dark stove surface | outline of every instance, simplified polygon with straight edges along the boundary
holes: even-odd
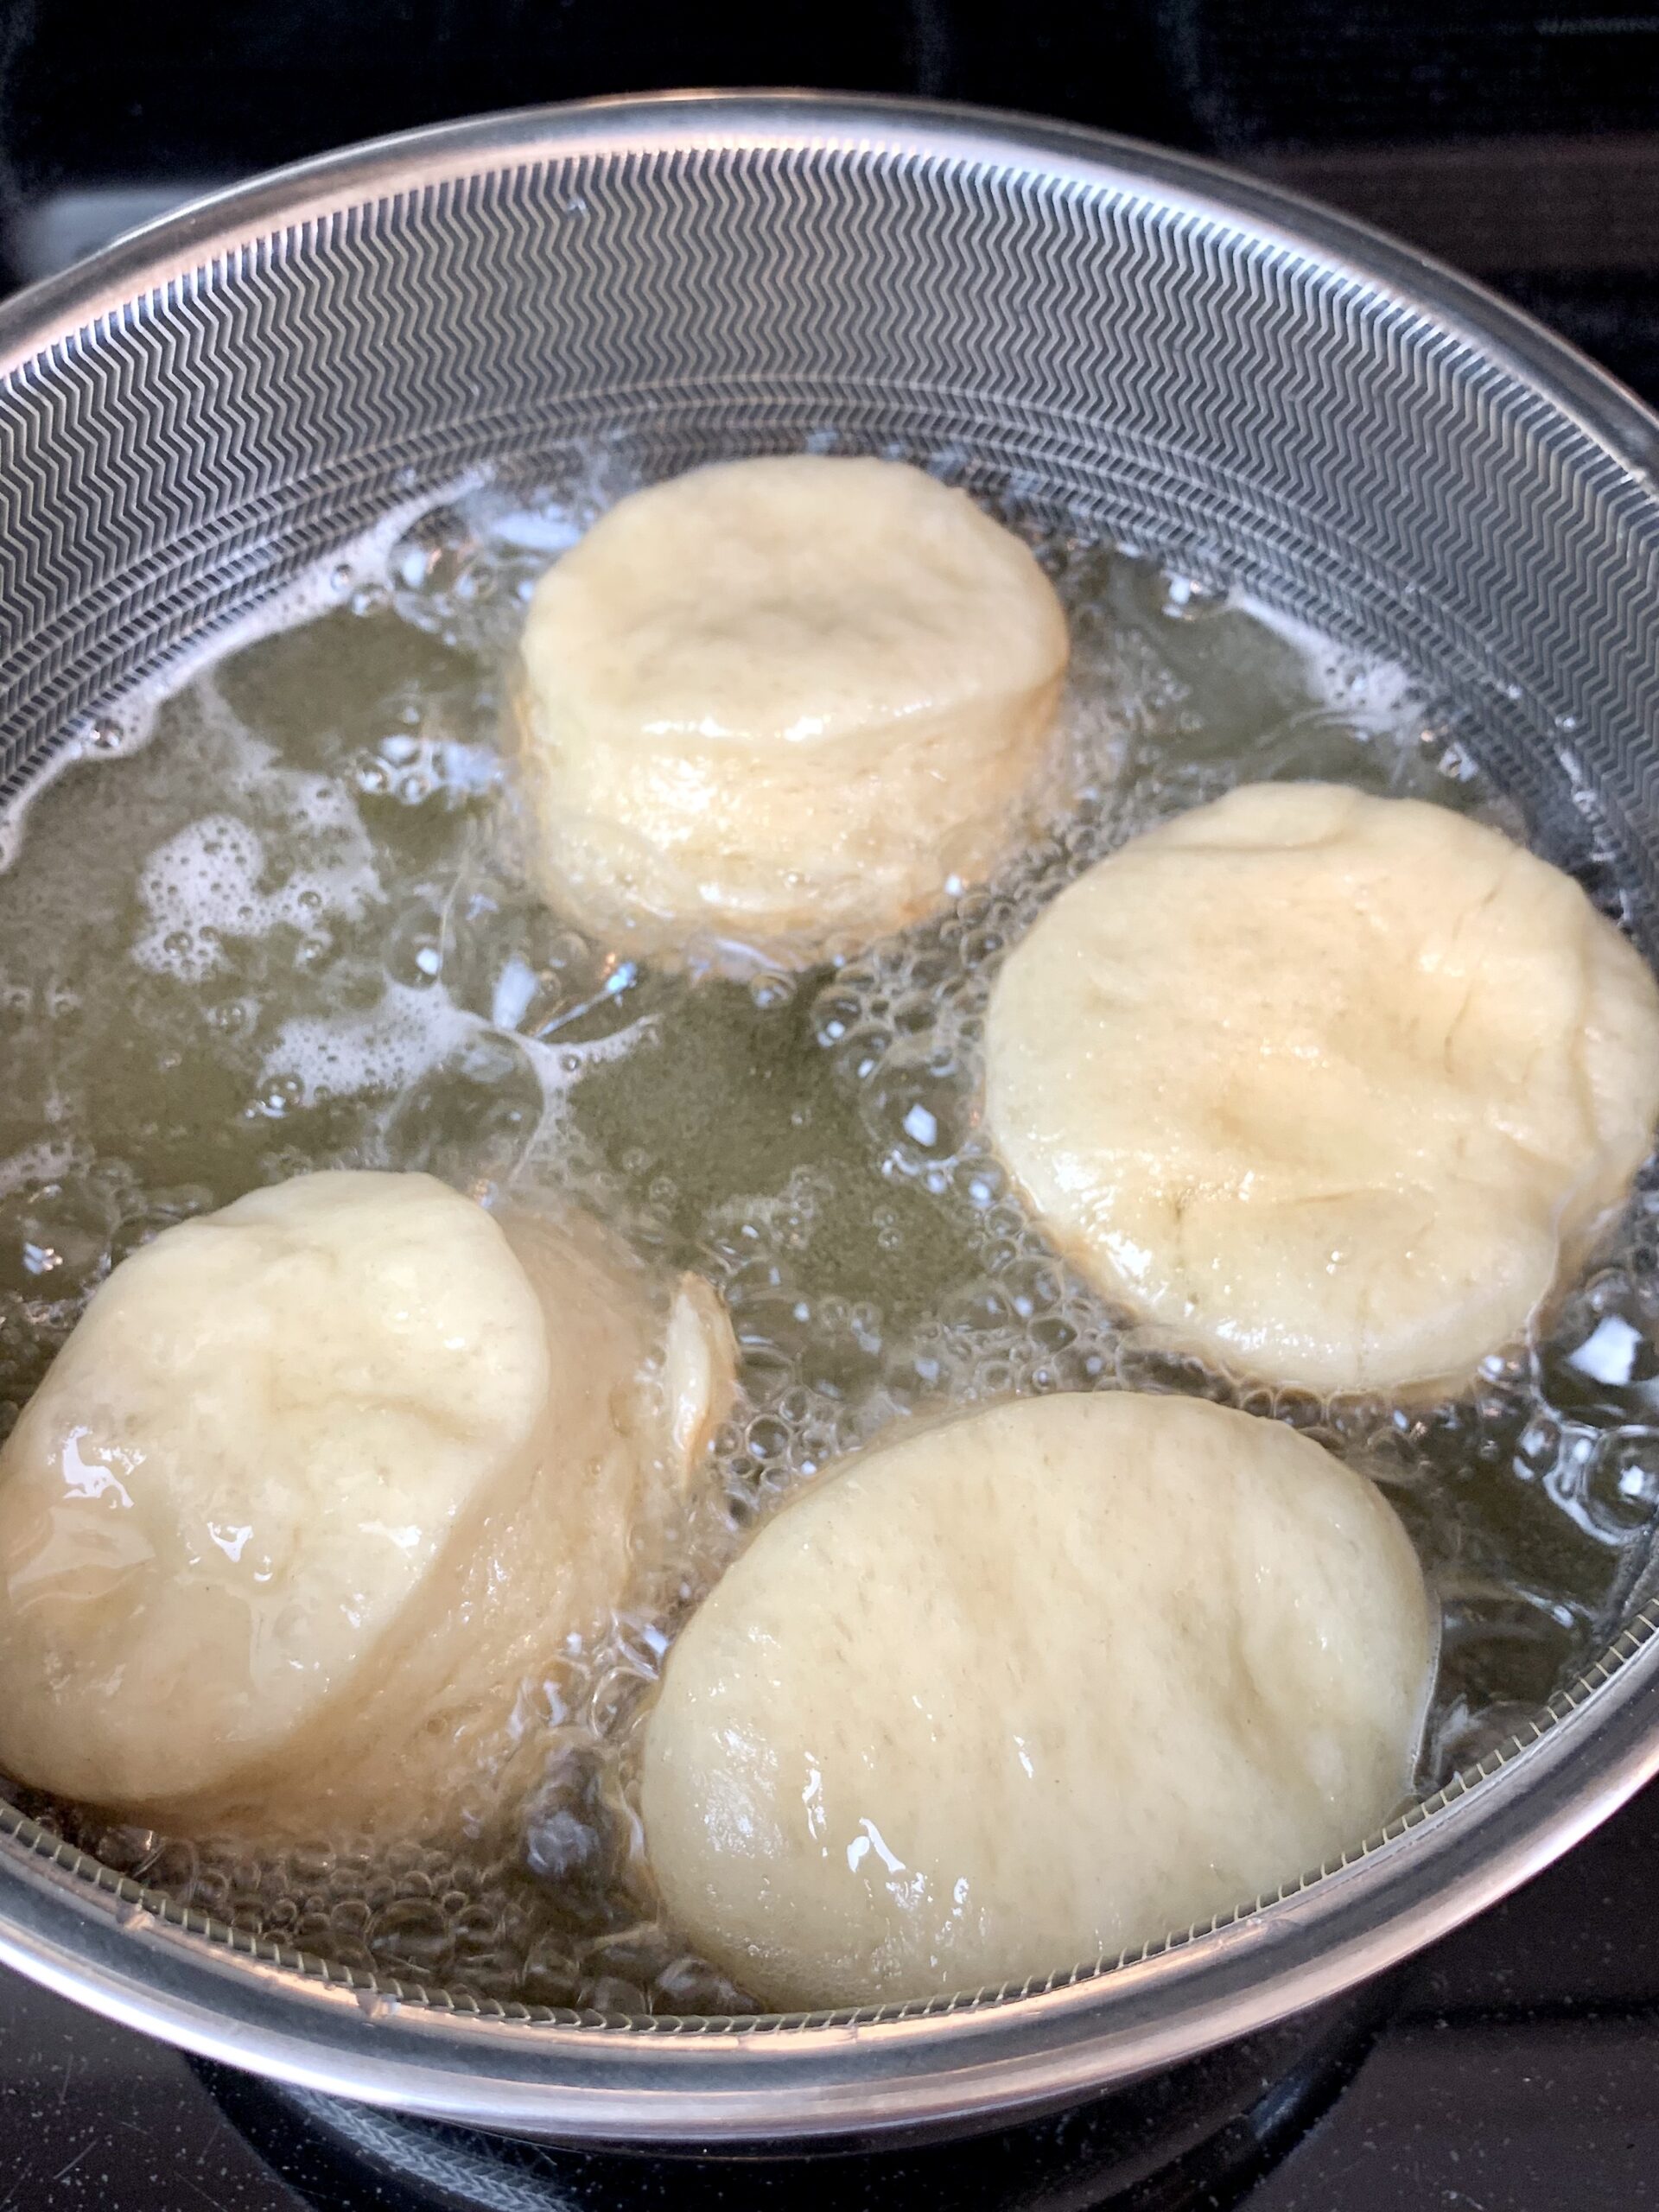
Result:
[[[470,111],[658,85],[799,83],[912,92],[1055,113],[1222,156],[1345,207],[1483,276],[1659,402],[1659,11],[1560,0],[1535,10],[1491,0],[1121,0],[1085,8],[1054,0],[845,0],[830,28],[813,11],[554,0],[177,0],[92,16],[67,0],[0,0],[0,289],[48,271],[211,184],[355,138]],[[630,2208],[905,2207],[905,2212],[1624,2212],[1659,2202],[1659,1783],[1561,1863],[1363,2000],[1188,2068],[1147,2090],[970,2145],[776,2168],[596,2158],[503,2145],[280,2091],[184,2057],[0,1973],[0,2211],[327,2212],[630,2212]]]

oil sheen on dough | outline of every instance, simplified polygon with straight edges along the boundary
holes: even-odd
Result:
[[[101,1287],[0,1455],[0,1764],[27,1782],[88,1802],[139,1812],[173,1829],[444,1829],[486,1816],[510,1748],[509,1713],[521,1678],[620,1598],[632,1539],[647,1537],[729,1390],[729,1340],[718,1312],[676,1315],[683,1349],[664,1366],[664,1325],[641,1270],[581,1217],[498,1222],[424,1174],[327,1173],[299,1178],[168,1230],[123,1262]]]
[[[1007,1402],[901,1434],[835,1470],[767,1524],[681,1633],[647,1726],[641,1800],[649,1856],[672,1917],[741,1986],[780,2010],[897,2001],[1026,1980],[1163,1938],[1313,1870],[1384,1821],[1408,1790],[1434,1644],[1421,1573],[1403,1529],[1376,1487],[1285,1426],[1184,1397],[1103,1393]]]

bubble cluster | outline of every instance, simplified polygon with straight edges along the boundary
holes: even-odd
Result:
[[[1045,1243],[983,1139],[977,1097],[985,1005],[1000,960],[1066,882],[1132,835],[1248,779],[1318,776],[1460,807],[1516,834],[1524,826],[1466,746],[1397,670],[1361,662],[1209,585],[1065,531],[1022,524],[1069,608],[1075,652],[1065,720],[1064,802],[992,884],[957,887],[944,912],[836,968],[696,978],[589,940],[525,889],[498,741],[514,638],[536,576],[631,479],[621,448],[581,456],[554,488],[477,486],[406,515],[311,581],[282,617],[87,737],[32,803],[23,842],[0,882],[0,1022],[10,1077],[0,1107],[0,1427],[10,1423],[108,1268],[158,1229],[284,1175],[334,1164],[425,1168],[491,1202],[575,1195],[663,1269],[697,1268],[727,1300],[741,1357],[742,1395],[662,1553],[642,1558],[626,1611],[522,1689],[515,1730],[531,1781],[512,1830],[387,1848],[340,1836],[258,1851],[244,1838],[186,1841],[57,1807],[39,1809],[110,1864],[247,1933],[403,1983],[510,2002],[621,2012],[736,2012],[746,2001],[664,1921],[645,1859],[634,1789],[639,1732],[677,1625],[766,1514],[886,1426],[1015,1394],[1131,1386],[1220,1396],[1307,1429],[1389,1486],[1444,1610],[1441,1673],[1420,1780],[1427,1789],[1502,1740],[1596,1649],[1639,1573],[1659,1506],[1659,1175],[1645,1179],[1626,1227],[1520,1355],[1492,1361],[1465,1398],[1427,1409],[1262,1391],[1177,1354],[1105,1304]],[[1611,866],[1590,887],[1617,912]]]
[[[141,872],[137,891],[149,924],[132,945],[132,959],[152,971],[170,974],[187,984],[200,984],[226,964],[226,939],[258,938],[280,927],[310,937],[337,918],[358,920],[381,895],[361,823],[338,787],[330,779],[278,779],[292,803],[288,864],[273,871],[264,839],[248,821],[218,810],[200,817],[155,849]]]

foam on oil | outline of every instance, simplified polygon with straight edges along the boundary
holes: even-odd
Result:
[[[518,1719],[542,1777],[514,1834],[377,1850],[340,1836],[271,1854],[108,1825],[72,1808],[39,1808],[105,1859],[226,1922],[344,1963],[504,2000],[629,2012],[733,2011],[744,2000],[663,1921],[644,1861],[632,1789],[638,1724],[677,1623],[763,1514],[825,1463],[913,1409],[1025,1392],[1130,1385],[1224,1393],[1311,1430],[1389,1484],[1443,1604],[1443,1654],[1421,1779],[1427,1789],[1498,1743],[1602,1642],[1639,1564],[1659,1496],[1659,1185],[1645,1179],[1627,1230],[1535,1344],[1489,1366],[1466,1399],[1427,1411],[1247,1391],[1145,1340],[1069,1271],[1028,1222],[977,1130],[976,1069],[985,1001],[999,957],[1065,882],[1135,831],[1249,779],[1319,776],[1468,809],[1518,835],[1526,826],[1400,676],[1129,555],[1054,529],[1029,532],[1069,609],[1075,648],[1067,713],[1075,801],[990,884],[840,969],[692,981],[589,942],[538,904],[517,877],[496,744],[504,672],[534,578],[620,486],[597,467],[575,499],[514,497],[486,486],[387,526],[310,581],[262,632],[239,635],[89,734],[35,791],[0,890],[0,1020],[10,1079],[0,1101],[0,1420],[10,1421],[109,1268],[165,1224],[305,1168],[344,1165],[426,1168],[493,1203],[570,1192],[669,1268],[700,1268],[729,1302],[746,1393],[665,1560],[643,1563],[626,1611],[521,1693]]]

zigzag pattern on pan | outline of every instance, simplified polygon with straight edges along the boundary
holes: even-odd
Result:
[[[731,424],[858,396],[868,442],[957,442],[1208,569],[1269,584],[1368,645],[1487,677],[1486,740],[1537,805],[1563,804],[1535,740],[1562,715],[1583,726],[1579,748],[1616,818],[1646,815],[1659,795],[1649,739],[1659,724],[1659,537],[1652,498],[1516,379],[1362,283],[1127,194],[1048,188],[1020,173],[885,153],[713,150],[532,162],[373,203],[259,240],[80,333],[0,387],[0,769],[15,772],[116,687],[152,669],[195,629],[249,605],[390,501],[402,471],[431,482],[493,450],[531,451],[573,416],[637,424],[653,405],[708,437],[724,407]]]

